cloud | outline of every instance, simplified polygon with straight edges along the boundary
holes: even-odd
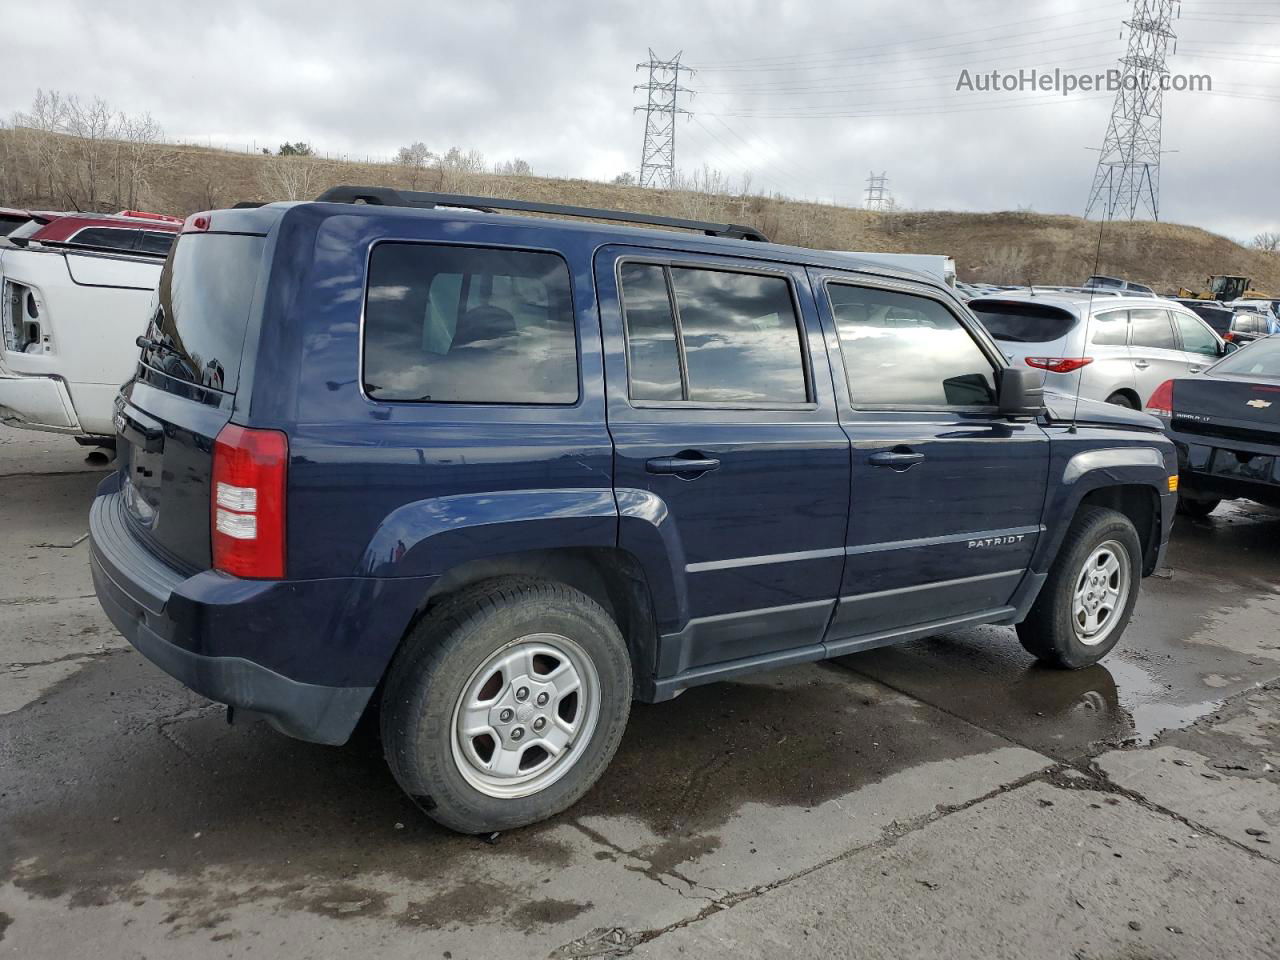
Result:
[[[639,5],[470,1],[413,5],[385,0],[343,3],[243,0],[200,2],[44,0],[6,5],[6,82],[0,92],[0,112],[24,109],[38,86],[104,98],[123,110],[151,112],[173,137],[252,149],[302,139],[331,154],[381,158],[418,139],[437,151],[454,144],[483,151],[491,162],[520,155],[542,174],[603,179],[638,166],[642,129],[635,65],[650,48],[702,69],[686,84],[699,92],[684,103],[696,115],[678,122],[677,153],[682,168],[718,167],[735,183],[749,171],[755,188],[826,201],[860,204],[868,170],[886,171],[898,200],[916,209],[990,210],[1029,207],[1042,212],[1082,213],[1111,105],[1110,96],[956,92],[960,70],[1106,69],[1123,54],[1120,22],[1130,9],[1120,0],[1065,0],[1012,7],[989,0],[929,0],[920,4],[867,0],[852,17],[829,4],[748,0],[699,4],[658,0]],[[1165,106],[1162,219],[1191,223],[1242,238],[1280,227],[1280,181],[1273,173],[1280,147],[1280,61],[1274,54],[1280,27],[1260,6],[1247,26],[1189,15],[1173,24],[1180,37],[1174,69],[1213,74],[1215,94],[1170,93]]]

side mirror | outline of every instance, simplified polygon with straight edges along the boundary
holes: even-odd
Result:
[[[1043,374],[1035,370],[1009,367],[998,370],[998,411],[1001,416],[1011,419],[1034,419],[1045,413],[1043,381]]]
[[[1233,341],[1223,341],[1220,356],[1226,356],[1239,350],[1241,345]]]

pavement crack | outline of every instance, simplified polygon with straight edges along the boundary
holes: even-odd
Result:
[[[84,594],[58,597],[52,596],[44,596],[9,598],[0,598],[0,606],[51,603],[55,603],[70,600],[95,598],[97,594]]]
[[[99,659],[122,651],[118,649],[105,649],[99,650],[73,653],[44,660],[30,661],[12,661],[7,665],[12,669],[23,669],[46,666],[65,662],[95,659]]]

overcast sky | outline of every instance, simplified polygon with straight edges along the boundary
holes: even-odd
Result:
[[[153,113],[170,138],[243,148],[304,139],[327,153],[384,156],[417,139],[438,151],[453,145],[482,151],[490,163],[521,156],[540,174],[603,179],[638,168],[643,125],[635,66],[653,50],[698,68],[677,134],[677,164],[688,172],[708,164],[737,182],[750,171],[755,189],[860,206],[869,170],[886,171],[894,198],[912,209],[1083,211],[1113,95],[956,92],[961,69],[1104,71],[1124,53],[1121,22],[1132,10],[1127,0],[1047,0],[1034,4],[995,0],[876,0],[843,4],[773,0],[586,2],[423,2],[291,0],[114,0],[4,0],[6,80],[0,88],[0,115],[26,108],[38,86],[105,100],[123,111]],[[1169,93],[1165,101],[1162,219],[1195,224],[1245,241],[1261,230],[1280,230],[1280,4],[1273,0],[1184,0],[1171,70],[1212,75],[1213,94]]]

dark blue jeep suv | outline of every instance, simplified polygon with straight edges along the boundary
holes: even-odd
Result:
[[[293,737],[339,745],[366,714],[377,717],[387,759],[399,783],[431,817],[462,832],[492,831],[534,822],[572,805],[602,773],[617,747],[633,700],[664,701],[686,687],[982,623],[1015,625],[1023,646],[1043,662],[1071,669],[1095,663],[1118,642],[1145,576],[1159,564],[1173,517],[1178,464],[1156,418],[1111,406],[1044,396],[1037,370],[1005,367],[999,349],[955,295],[928,278],[826,253],[771,244],[751,228],[480,198],[337,187],[316,201],[207,212],[189,218],[166,263],[136,373],[117,400],[119,470],[103,483],[90,514],[95,591],[113,622],[144,655],[205,697],[263,715]]]

